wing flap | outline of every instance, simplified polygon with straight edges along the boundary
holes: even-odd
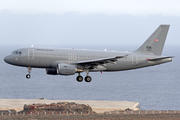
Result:
[[[127,55],[129,54],[122,56],[109,57],[107,58],[97,59],[84,61],[80,61],[75,64],[98,64],[96,65],[100,64],[104,64],[114,62],[118,61],[116,60],[122,58],[129,56]]]

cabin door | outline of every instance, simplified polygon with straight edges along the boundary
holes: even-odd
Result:
[[[132,54],[132,65],[137,65],[138,63],[138,56],[136,54]]]
[[[34,59],[34,49],[28,49],[28,59]]]

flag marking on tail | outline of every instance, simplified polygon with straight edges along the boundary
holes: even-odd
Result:
[[[155,42],[158,42],[158,39],[154,39]]]

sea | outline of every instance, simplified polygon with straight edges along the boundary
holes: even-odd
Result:
[[[126,101],[139,102],[140,109],[145,110],[180,110],[180,53],[179,55],[180,47],[177,45],[165,45],[163,52],[163,55],[168,56],[174,56],[173,61],[171,62],[155,66],[132,70],[115,72],[102,72],[102,74],[99,72],[95,72],[89,73],[93,80],[89,83],[83,82],[80,83],[76,81],[77,74],[70,76],[63,76],[59,75],[55,76],[51,75],[47,75],[45,69],[41,69],[33,68],[30,79],[26,79],[27,68],[23,67],[19,67],[10,65],[4,62],[4,56],[11,54],[12,51],[19,48],[29,47],[32,45],[0,45],[0,99],[34,99],[43,98],[51,100],[94,100],[117,101]],[[117,50],[118,51],[126,51],[131,52],[135,50],[140,46],[136,45],[83,45],[57,45],[34,45],[34,47],[62,48],[77,49],[102,50],[107,49],[107,51]],[[82,76],[87,76],[83,72]]]

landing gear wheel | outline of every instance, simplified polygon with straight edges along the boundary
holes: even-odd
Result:
[[[85,79],[86,82],[91,82],[92,78],[90,76],[86,76]]]
[[[77,76],[76,80],[79,82],[82,82],[83,81],[83,77],[81,76]]]
[[[30,73],[25,76],[27,77],[25,78],[30,79],[31,75],[30,76],[31,71],[31,67],[28,67],[28,73]]]
[[[29,74],[27,74],[26,77],[28,79],[30,79],[31,75]]]

